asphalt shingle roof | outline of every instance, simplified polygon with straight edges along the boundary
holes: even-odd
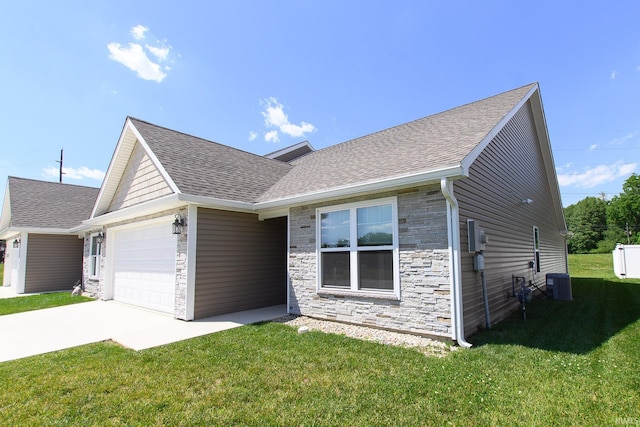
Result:
[[[251,203],[272,201],[354,185],[391,179],[414,174],[433,172],[445,168],[459,166],[464,159],[537,84],[533,83],[510,91],[326,148],[309,153],[288,163],[250,153],[133,118],[129,118],[181,192],[185,194]]]
[[[290,163],[294,166],[290,172],[260,196],[258,201],[269,201],[341,187],[418,173],[433,171],[446,167],[460,165],[463,160],[522,99],[536,84],[531,84],[501,94],[378,132],[310,153]]]
[[[82,221],[89,218],[99,191],[98,188],[12,177],[8,177],[8,193],[10,198],[11,220],[11,227],[59,228],[68,229],[80,225]]]
[[[293,168],[289,164],[247,152],[152,124],[130,117],[132,123],[144,139],[174,182],[182,193],[245,202],[255,202],[257,198],[288,173]]]

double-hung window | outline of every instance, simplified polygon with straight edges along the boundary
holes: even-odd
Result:
[[[100,273],[100,258],[102,250],[102,244],[98,235],[99,234],[92,234],[90,242],[91,243],[90,254],[90,258],[89,275],[92,277],[98,277]]]
[[[397,215],[397,202],[395,198],[389,198],[323,208],[318,209],[316,217],[318,222],[318,266],[319,288],[327,291],[331,290],[399,294]]]

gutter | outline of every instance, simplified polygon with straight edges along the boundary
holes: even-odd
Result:
[[[17,234],[25,233],[42,234],[48,234],[65,235],[74,234],[73,229],[59,228],[30,227],[6,227],[0,231],[0,240],[6,240],[7,238]]]
[[[346,184],[341,186],[319,191],[313,191],[306,193],[273,200],[258,202],[253,205],[253,209],[257,211],[267,209],[280,208],[309,203],[314,203],[321,200],[338,199],[344,197],[349,197],[357,194],[378,192],[395,188],[413,186],[430,182],[436,182],[443,177],[448,178],[456,178],[468,176],[467,170],[459,165],[454,165],[428,171],[376,180],[359,184]]]
[[[453,193],[453,186],[451,181],[444,176],[441,180],[441,191],[447,202],[448,240],[449,244],[451,268],[452,310],[453,314],[454,338],[461,347],[465,348],[469,348],[473,345],[465,340],[464,332],[462,290],[460,248],[459,213],[459,205]]]

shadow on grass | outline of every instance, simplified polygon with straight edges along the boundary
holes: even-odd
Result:
[[[591,352],[626,327],[640,319],[640,284],[589,278],[572,278],[573,301],[567,301],[535,298],[526,308],[527,316],[525,321],[521,310],[514,312],[510,317],[489,330],[482,331],[471,337],[469,341],[475,345],[496,344],[510,344],[553,351],[581,354]]]

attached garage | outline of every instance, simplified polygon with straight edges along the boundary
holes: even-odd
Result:
[[[173,314],[175,302],[176,251],[177,239],[172,233],[170,219],[163,218],[162,220],[149,223],[138,223],[133,227],[108,230],[112,244],[108,249],[108,254],[113,254],[111,275],[112,281],[113,299],[118,301],[150,309]]]

